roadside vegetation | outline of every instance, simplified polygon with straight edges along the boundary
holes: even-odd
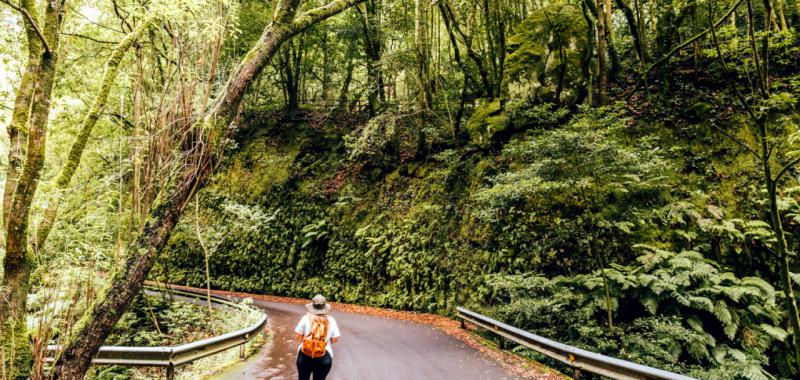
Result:
[[[628,1],[428,0],[187,0],[183,1],[95,0],[0,0],[0,121],[9,137],[0,143],[4,173],[0,351],[5,378],[42,378],[41,345],[57,339],[66,349],[49,374],[56,379],[81,379],[99,345],[113,341],[151,343],[198,337],[229,327],[233,317],[198,327],[201,309],[141,296],[140,289],[147,278],[207,288],[306,298],[320,292],[335,301],[451,315],[456,305],[467,306],[549,338],[635,362],[709,379],[794,379],[800,374],[800,316],[799,307],[800,153],[800,2],[783,0]],[[48,294],[61,294],[49,278],[99,272],[109,273],[105,280],[86,275],[68,291],[69,308],[53,308],[54,329],[26,328]],[[125,368],[90,369],[95,376],[148,376]]]

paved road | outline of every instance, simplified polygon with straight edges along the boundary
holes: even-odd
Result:
[[[334,344],[334,362],[332,372],[327,378],[333,380],[390,379],[498,379],[517,379],[500,365],[459,340],[432,327],[411,322],[347,312],[338,312],[334,309],[332,314],[336,319],[342,334],[341,342]],[[269,327],[272,334],[269,344],[252,359],[233,367],[213,379],[218,380],[249,379],[266,379],[281,380],[296,379],[295,362],[297,347],[293,340],[293,329],[304,313],[304,307],[300,305],[254,300],[254,304],[266,310],[269,318]]]

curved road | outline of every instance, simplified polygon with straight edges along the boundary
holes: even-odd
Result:
[[[334,345],[334,364],[328,379],[337,380],[382,379],[518,379],[499,364],[456,338],[446,334],[434,327],[406,321],[336,310],[335,304],[332,314],[336,319],[342,334],[341,341]],[[266,310],[268,314],[269,328],[272,334],[267,345],[251,359],[232,367],[212,379],[218,380],[249,379],[268,379],[281,380],[296,379],[295,359],[297,350],[292,331],[306,309],[301,305],[265,301],[255,298],[253,304]]]

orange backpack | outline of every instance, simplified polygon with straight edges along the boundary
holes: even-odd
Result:
[[[328,318],[323,316],[324,317],[314,317],[311,321],[311,328],[309,333],[303,339],[301,351],[306,355],[313,358],[319,358],[325,356],[326,352],[326,345],[328,329]]]

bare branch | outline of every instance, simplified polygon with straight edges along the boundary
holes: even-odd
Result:
[[[64,32],[60,33],[67,36],[80,38],[103,44],[108,44],[115,45],[119,43],[118,41],[111,41],[98,39],[93,37],[80,34],[76,33],[69,33]]]
[[[688,39],[672,49],[660,59],[647,67],[642,73],[640,79],[646,77],[648,73],[657,67],[666,62],[676,53],[685,47],[709,33],[712,29],[709,28]],[[744,0],[737,0],[731,8],[711,25],[714,29],[729,19],[729,16],[741,5]]]
[[[712,122],[711,125],[726,137],[730,140],[734,142],[755,156],[756,159],[761,160],[761,156],[752,148],[745,143],[723,129],[719,127],[719,126]]]

